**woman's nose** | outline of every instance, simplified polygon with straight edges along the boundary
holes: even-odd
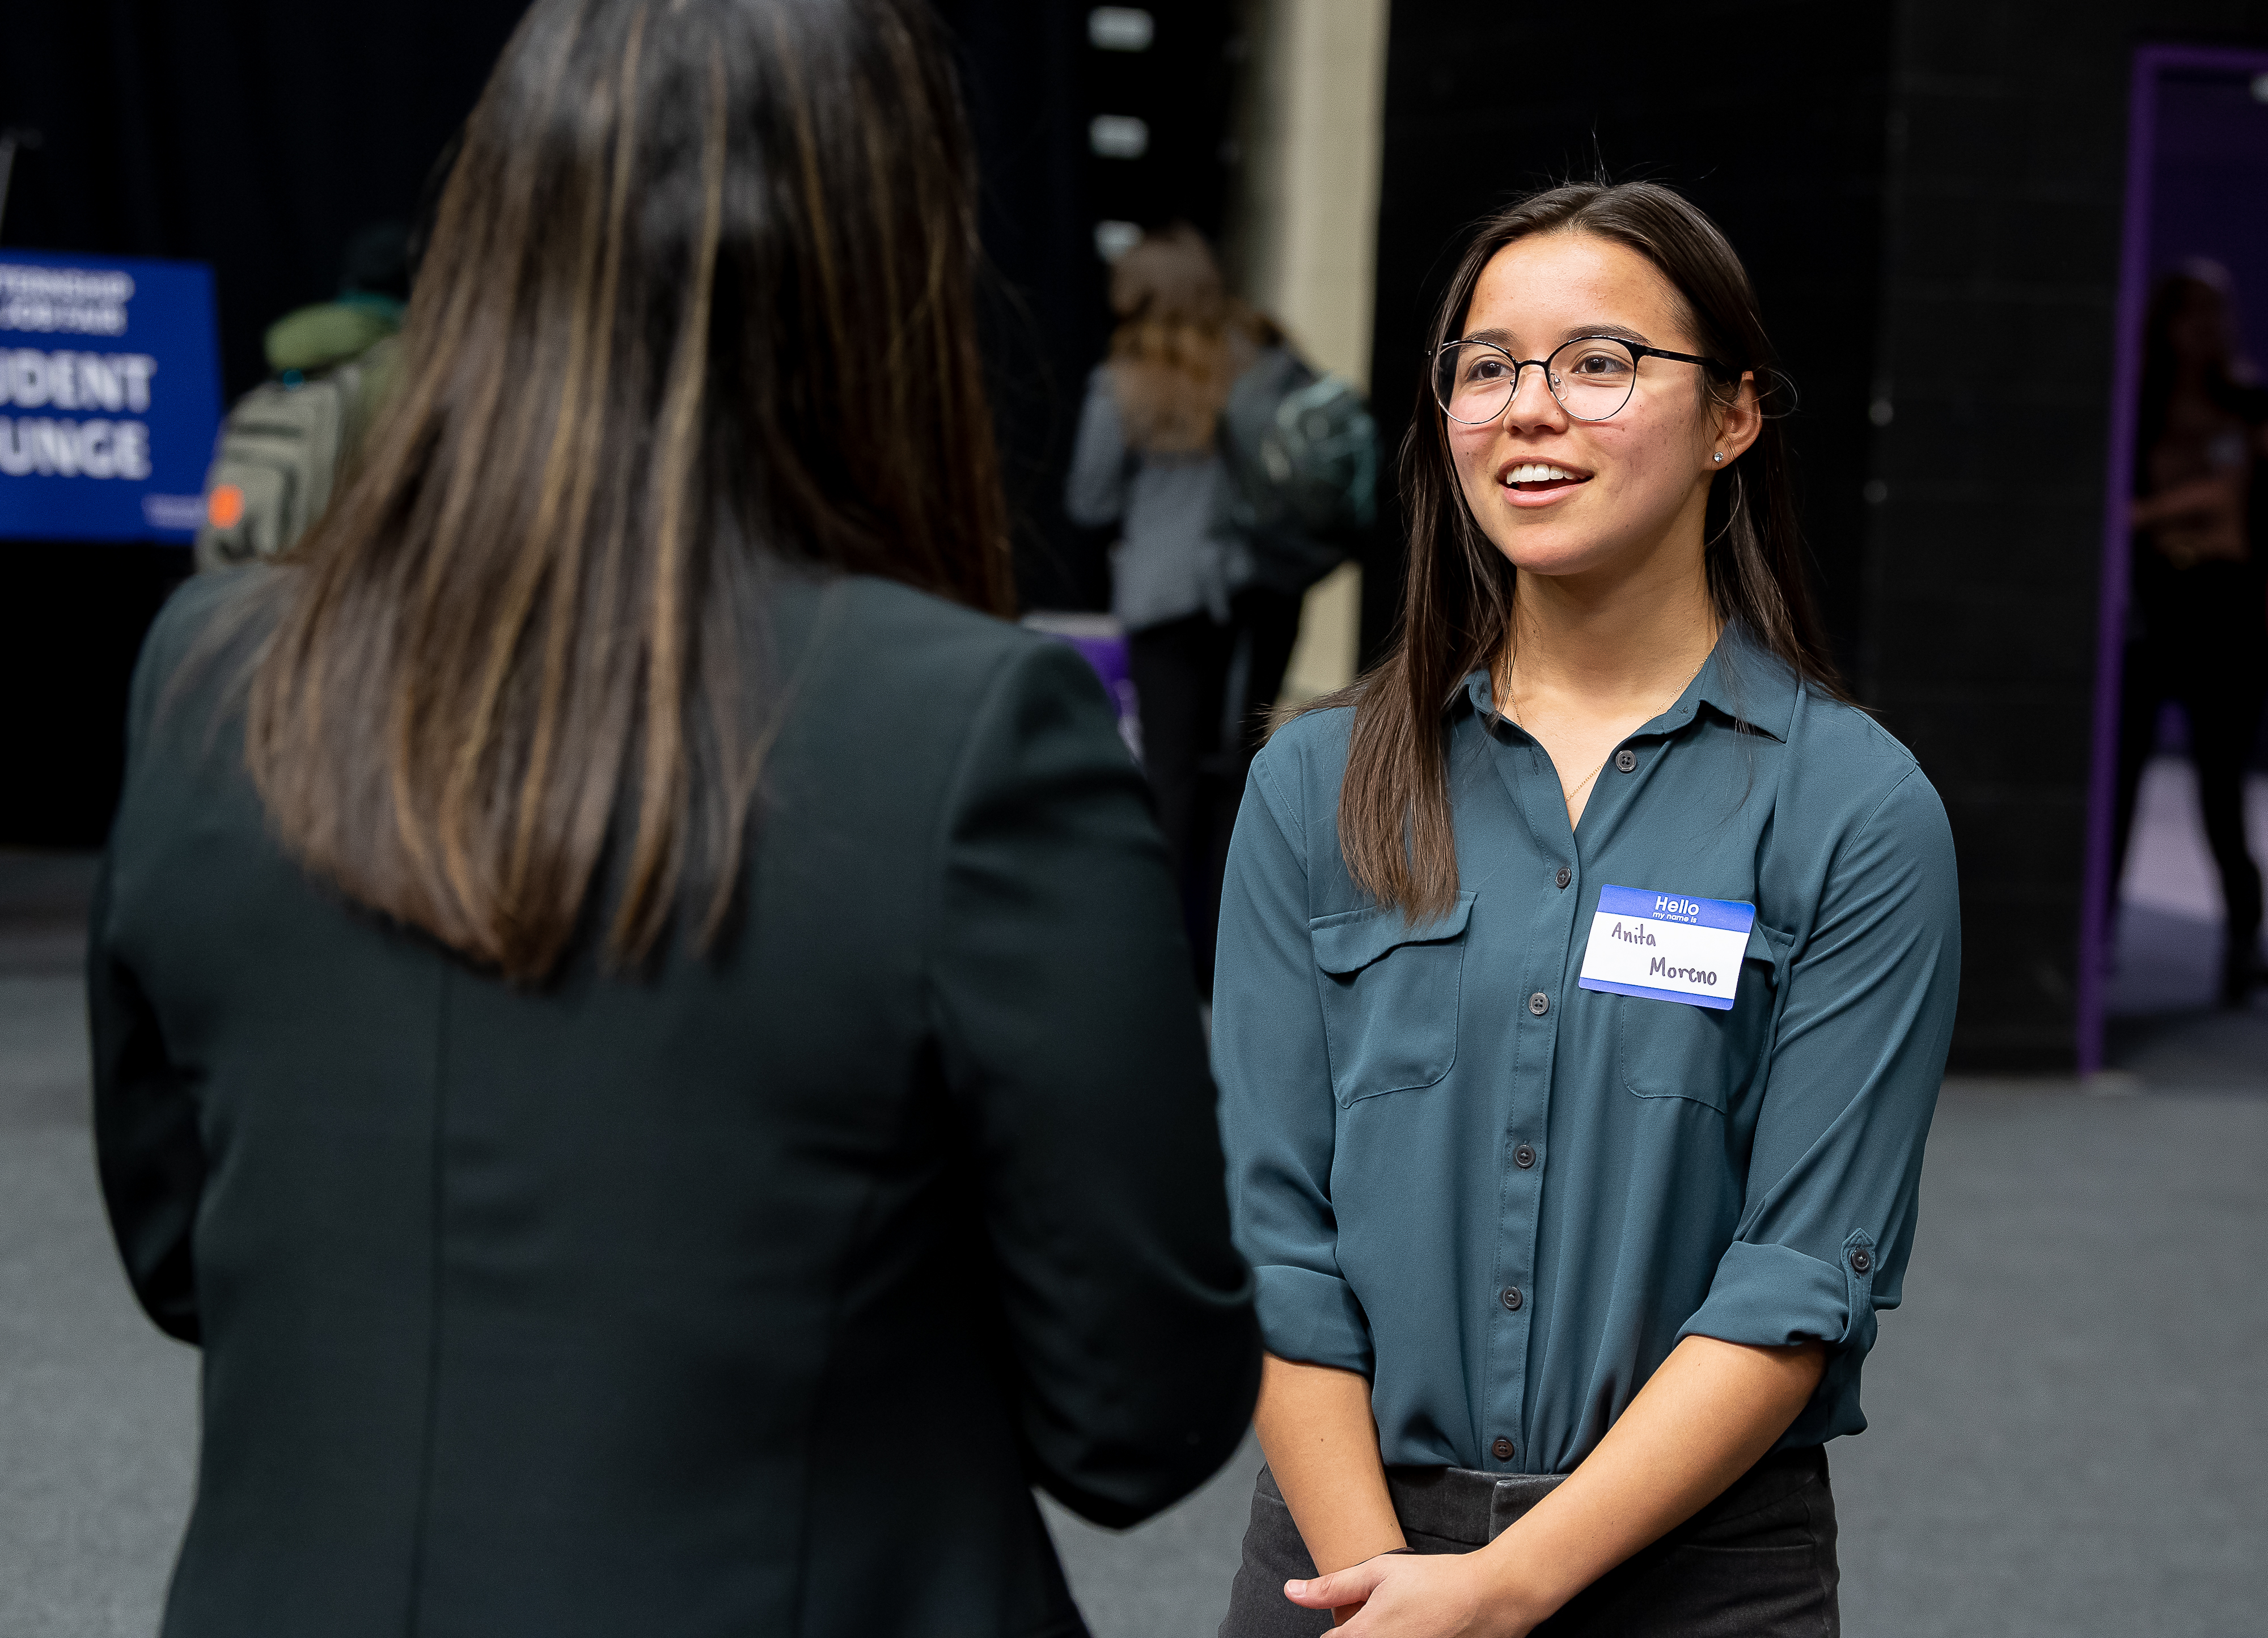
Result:
[[[1558,425],[1565,422],[1565,410],[1550,391],[1545,366],[1532,364],[1521,367],[1512,394],[1503,412],[1501,424],[1507,429],[1540,425]]]

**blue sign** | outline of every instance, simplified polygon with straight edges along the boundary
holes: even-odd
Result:
[[[202,517],[202,483],[212,456],[222,411],[211,272],[203,264],[0,249],[0,538],[191,540]]]

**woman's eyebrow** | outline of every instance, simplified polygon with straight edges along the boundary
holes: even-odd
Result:
[[[1557,344],[1581,337],[1596,336],[1624,340],[1640,346],[1651,344],[1644,333],[1627,326],[1615,323],[1592,323],[1570,327],[1559,337]],[[1514,351],[1513,333],[1500,327],[1466,333],[1461,339],[1488,343],[1508,352]]]

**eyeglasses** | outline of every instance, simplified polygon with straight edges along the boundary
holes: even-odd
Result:
[[[1640,358],[1655,357],[1698,365],[1724,378],[1734,373],[1719,361],[1602,336],[1584,336],[1565,342],[1544,360],[1519,360],[1492,343],[1455,338],[1443,343],[1434,355],[1434,393],[1445,415],[1463,425],[1483,425],[1498,419],[1515,394],[1521,371],[1531,364],[1542,370],[1548,390],[1573,420],[1599,422],[1616,415],[1632,397]]]

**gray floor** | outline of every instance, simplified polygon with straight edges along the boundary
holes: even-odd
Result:
[[[1854,1638],[2246,1635],[2268,1629],[2268,1406],[2260,1392],[2268,1315],[2254,1271],[2268,1245],[2268,1105],[2241,1021],[2214,1052],[2178,1044],[2110,1085],[2132,1095],[2092,1096],[2068,1085],[1948,1085],[1930,1150],[1922,1225],[1904,1311],[1886,1315],[1866,1384],[1873,1429],[1832,1451],[1844,1532],[1845,1626]],[[194,1464],[195,1356],[151,1330],[126,1296],[97,1206],[85,1115],[84,1039],[68,906],[85,881],[81,863],[0,861],[0,1638],[101,1638],[151,1632]],[[1212,1631],[1233,1571],[1256,1458],[1248,1447],[1211,1486],[1158,1521],[1121,1535],[1094,1530],[1049,1510],[1096,1638],[1169,1638]],[[2171,1073],[2183,1062],[2213,1070],[2198,1091]]]

